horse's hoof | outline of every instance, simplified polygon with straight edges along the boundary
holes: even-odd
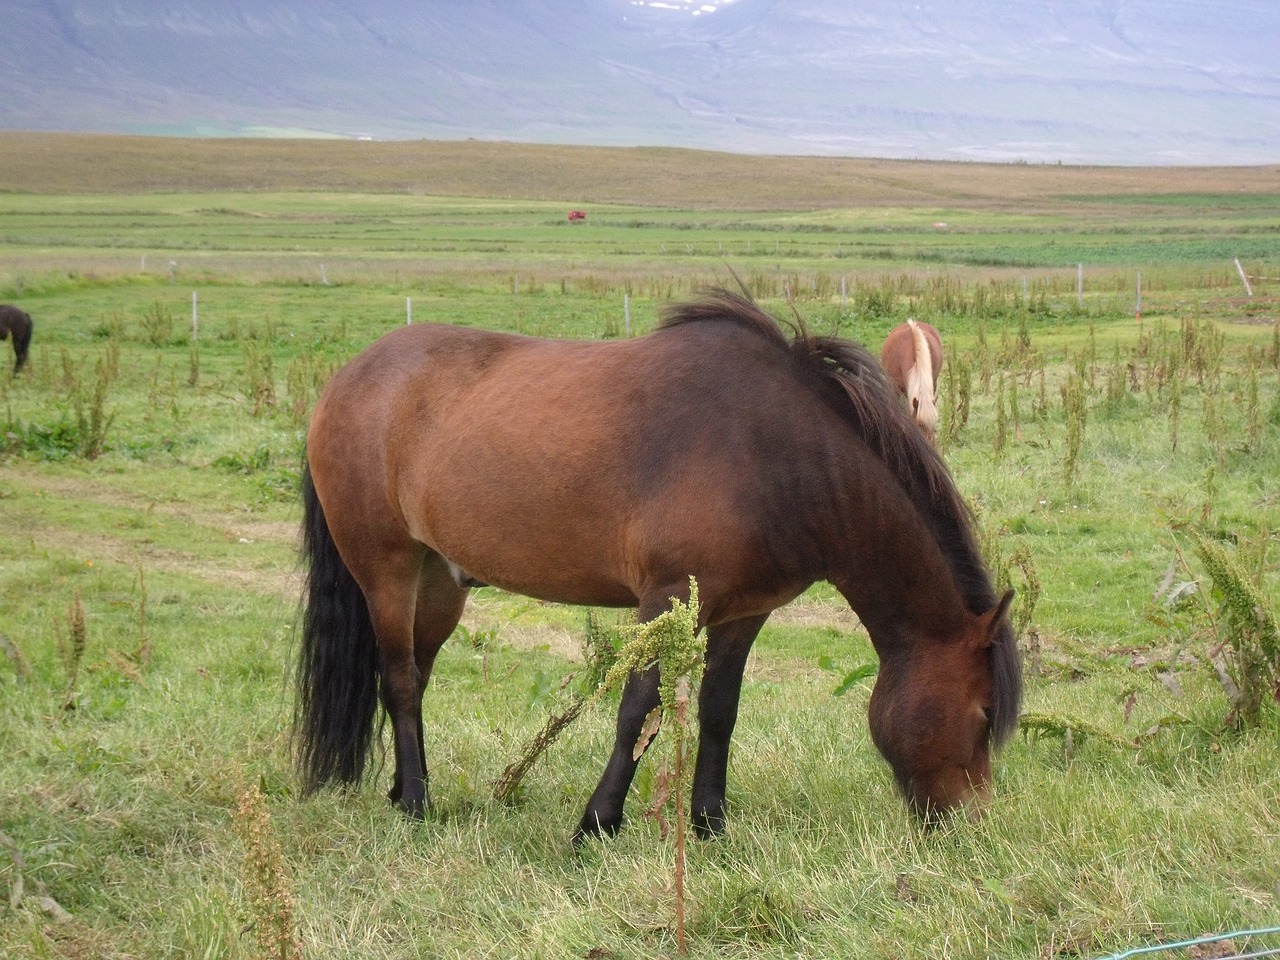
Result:
[[[614,837],[619,833],[622,823],[622,819],[606,821],[602,821],[594,815],[584,816],[573,835],[572,842],[575,847],[580,847],[586,842],[593,839],[605,839]]]
[[[726,816],[722,813],[715,813],[704,812],[693,814],[692,823],[696,836],[702,840],[716,839],[724,834],[726,829]]]
[[[421,822],[425,820],[425,808],[421,806],[408,806],[400,804],[401,811],[406,818],[412,821]]]
[[[399,807],[406,818],[415,821],[423,821],[428,813],[432,813],[432,805],[429,799],[415,801],[401,796],[397,798],[389,797],[395,805]]]

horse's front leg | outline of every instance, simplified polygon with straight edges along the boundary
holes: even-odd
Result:
[[[574,835],[574,843],[579,844],[588,836],[616,835],[622,825],[624,803],[638,765],[635,748],[646,718],[660,702],[658,666],[654,665],[643,672],[633,673],[625,686],[617,718],[614,747],[604,772],[587,805],[586,810]]]
[[[708,628],[706,664],[699,694],[699,746],[692,793],[692,820],[697,835],[704,839],[723,833],[726,820],[727,765],[731,738],[736,722],[744,669],[752,644],[769,615],[765,614]]]

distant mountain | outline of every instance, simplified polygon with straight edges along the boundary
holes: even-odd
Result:
[[[570,144],[686,146],[737,152],[1123,164],[1246,164],[1280,162],[1280,3],[1275,0],[905,0],[657,0],[81,0],[4,0],[0,21],[0,129],[150,133],[189,136],[330,136],[387,139],[491,139]]]

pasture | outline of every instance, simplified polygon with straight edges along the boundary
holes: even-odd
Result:
[[[1268,694],[1250,719],[1229,699],[1242,656],[1198,542],[1231,558],[1262,614],[1280,611],[1280,188],[1272,170],[1119,170],[722,157],[712,154],[460,145],[192,143],[0,134],[0,142],[0,296],[36,321],[28,368],[15,378],[7,342],[0,349],[0,954],[11,957],[291,957],[374,957],[674,957],[673,845],[646,810],[662,790],[663,736],[642,763],[620,837],[574,849],[569,837],[612,744],[614,697],[585,712],[530,770],[513,800],[495,801],[492,784],[583,681],[592,638],[616,619],[481,588],[439,658],[424,707],[435,816],[407,823],[386,800],[390,761],[359,791],[300,797],[289,745],[299,590],[297,490],[304,432],[317,392],[339,365],[409,318],[553,337],[620,338],[652,330],[663,305],[739,279],[767,310],[871,347],[908,316],[936,325],[948,350],[939,393],[941,450],[977,518],[992,571],[1019,591],[1013,613],[1024,657],[1026,723],[995,761],[995,802],[986,820],[920,831],[866,732],[875,658],[866,635],[834,589],[820,583],[769,620],[751,655],[729,770],[727,835],[688,848],[688,955],[1093,959],[1145,944],[1280,925],[1280,712]],[[1275,937],[1237,938],[1239,953],[1280,943]]]

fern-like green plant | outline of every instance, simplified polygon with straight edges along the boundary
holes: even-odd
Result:
[[[1241,564],[1221,546],[1193,530],[1187,530],[1198,556],[1212,582],[1212,595],[1219,605],[1215,624],[1219,637],[1218,650],[1225,654],[1228,675],[1235,689],[1227,688],[1232,701],[1231,719],[1237,728],[1246,729],[1258,725],[1266,702],[1280,703],[1280,632],[1274,612],[1268,609],[1258,588],[1250,579]]]
[[[566,708],[552,714],[542,728],[494,783],[493,794],[499,802],[509,800],[532,765],[587,706],[597,703],[606,694],[620,688],[631,674],[657,665],[660,672],[660,705],[647,717],[633,752],[638,759],[664,724],[672,735],[672,764],[659,777],[657,796],[648,814],[660,823],[665,838],[669,828],[662,816],[662,808],[674,797],[676,857],[674,883],[678,953],[685,954],[685,880],[687,816],[684,799],[690,748],[690,706],[704,665],[704,648],[698,639],[699,600],[696,580],[691,576],[688,604],[671,597],[672,609],[644,624],[619,625],[615,633],[625,641],[614,656],[613,651],[614,631],[603,630],[589,617],[588,622],[588,668],[592,677],[603,675],[591,697],[576,693]]]

